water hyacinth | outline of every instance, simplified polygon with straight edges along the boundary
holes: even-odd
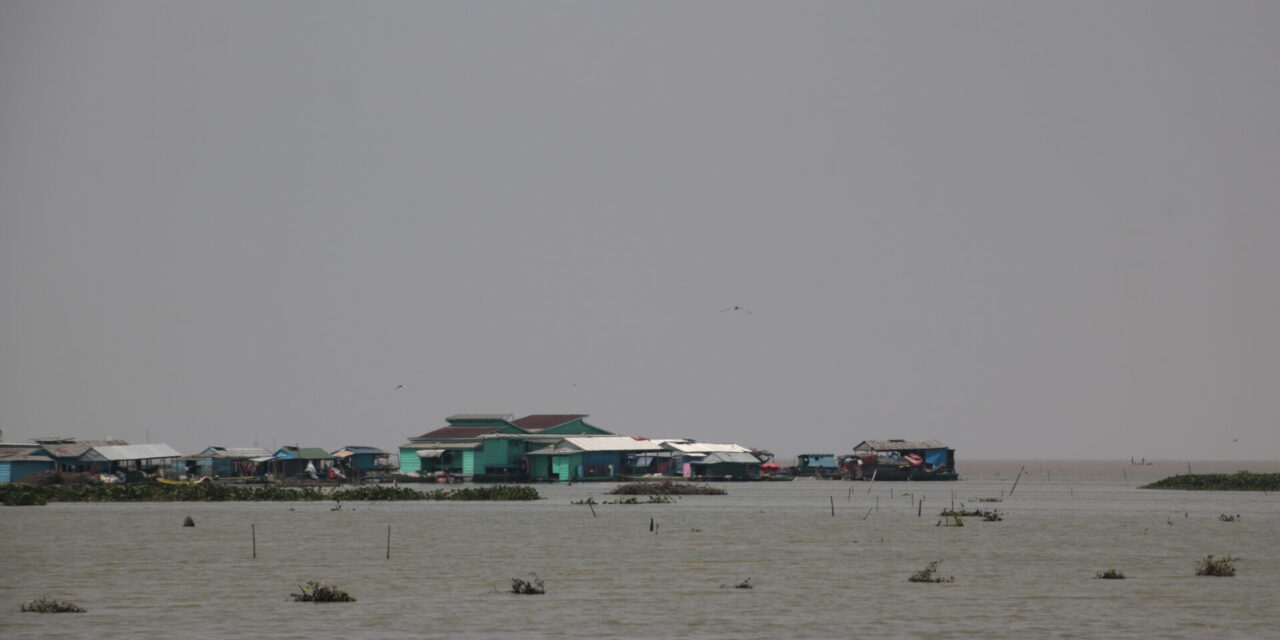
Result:
[[[330,602],[353,602],[357,601],[346,592],[334,586],[326,585],[316,581],[308,581],[305,586],[299,586],[300,592],[291,594],[294,601],[319,603]]]

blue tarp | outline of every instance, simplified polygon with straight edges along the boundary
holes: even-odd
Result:
[[[947,462],[947,449],[931,449],[926,451],[924,457],[926,465],[933,467],[946,466]]]

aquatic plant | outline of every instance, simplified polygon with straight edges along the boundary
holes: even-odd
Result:
[[[743,581],[739,583],[732,585],[721,584],[720,587],[722,589],[734,588],[735,589],[753,589],[754,587],[750,582],[750,578],[748,578]]]
[[[1003,501],[1003,498],[997,497],[982,497],[974,499],[975,502],[984,503],[998,503]]]
[[[1218,518],[1220,521],[1227,522],[1234,522],[1240,519],[1241,517],[1240,515],[1236,515],[1220,514]]]
[[[1003,520],[1003,515],[998,512],[998,510],[994,510],[982,513],[981,517],[983,521],[988,522],[995,522]]]
[[[512,579],[511,593],[527,595],[532,595],[545,594],[545,588],[544,581],[537,576],[536,573],[530,573],[531,580],[526,580],[517,577]]]
[[[670,481],[659,481],[657,482],[644,482],[622,483],[608,493],[614,495],[725,495],[728,493],[722,488]]]
[[[1240,471],[1233,474],[1185,474],[1173,476],[1139,487],[1141,489],[1206,490],[1237,491],[1280,491],[1280,473],[1252,473],[1248,471]]]
[[[593,505],[598,504],[591,495],[589,497],[583,500],[571,501],[570,505],[580,505],[589,506]]]
[[[316,581],[308,581],[306,585],[299,587],[300,592],[291,594],[294,601],[319,603],[326,602],[353,602],[357,601],[346,592],[334,586],[326,585]]]
[[[0,504],[7,506],[40,506],[47,505],[48,500],[39,487],[28,485],[12,484],[0,485]]]
[[[1113,568],[1109,568],[1104,571],[1099,571],[1094,575],[1099,579],[1125,579],[1126,577],[1123,573]]]
[[[950,516],[951,520],[939,519],[935,526],[963,527],[964,525],[962,518],[958,513],[952,513]]]
[[[54,599],[43,596],[39,598],[26,603],[21,606],[21,611],[25,612],[48,613],[85,613],[85,609],[73,603]]]
[[[937,568],[942,560],[936,560],[930,562],[925,568],[915,573],[907,579],[911,582],[936,583],[945,583],[954,582],[954,576],[949,576],[945,577],[937,575]]]
[[[1231,577],[1236,574],[1236,568],[1234,564],[1236,559],[1229,555],[1223,558],[1215,559],[1214,555],[1209,555],[1197,562],[1195,574],[1199,576]]]
[[[631,496],[613,501],[606,501],[602,504],[617,505],[655,504],[668,504],[674,502],[670,497],[663,495],[650,495],[647,500],[643,501],[634,496]]]

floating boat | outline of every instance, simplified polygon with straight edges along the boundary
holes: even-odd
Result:
[[[854,447],[855,455],[843,457],[841,461],[846,479],[879,480],[893,481],[900,480],[958,480],[958,475],[955,470],[955,451],[939,441],[934,440],[912,441],[895,439],[889,440],[865,441]]]

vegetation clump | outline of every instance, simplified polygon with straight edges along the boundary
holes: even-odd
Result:
[[[975,499],[975,502],[984,503],[998,503],[1003,501],[1003,498],[999,497],[981,497]]]
[[[21,606],[21,611],[25,612],[48,613],[85,613],[85,609],[73,603],[65,601],[61,601],[46,597],[42,597],[26,603]]]
[[[544,581],[537,576],[536,573],[530,573],[531,580],[527,580],[517,577],[512,579],[511,593],[527,595],[534,595],[545,594],[545,588]]]
[[[326,602],[353,602],[357,601],[346,592],[334,586],[326,585],[316,581],[308,581],[306,585],[299,587],[300,592],[292,594],[294,601],[319,603]]]
[[[1094,575],[1099,579],[1126,579],[1126,576],[1121,572],[1113,568],[1109,568],[1104,571],[1099,571]]]
[[[606,501],[602,504],[630,505],[643,504],[665,504],[674,503],[673,499],[665,495],[650,495],[647,500],[641,500],[635,496],[631,496],[613,501]]]
[[[1172,476],[1138,488],[1145,489],[1204,490],[1235,491],[1280,491],[1280,473],[1252,473],[1248,471],[1240,471],[1233,474],[1185,474]]]
[[[1236,574],[1235,559],[1229,555],[1223,558],[1215,559],[1214,555],[1208,555],[1197,563],[1195,574],[1199,576],[1231,577]]]
[[[1236,515],[1220,514],[1218,518],[1220,521],[1227,522],[1234,522],[1240,519],[1241,517],[1240,515]]]
[[[723,584],[719,586],[722,589],[726,589],[730,588],[739,589],[751,589],[755,588],[750,584],[750,578],[748,578],[743,581],[739,583],[732,585],[727,585]]]
[[[539,500],[541,496],[534,487],[498,485],[447,490],[422,491],[414,488],[373,486],[334,490],[274,486],[248,487],[209,483],[177,485],[137,483],[94,486],[84,485],[32,485],[12,484],[0,485],[0,502],[6,505],[27,504],[43,504],[47,502],[138,502],[311,501],[517,501]]]
[[[640,482],[620,484],[608,493],[614,495],[726,495],[727,493],[724,489],[703,485],[666,481]]]
[[[915,573],[907,579],[910,582],[925,583],[945,583],[954,582],[954,576],[949,576],[945,577],[937,575],[937,568],[942,560],[936,560],[930,562],[925,568]]]
[[[991,511],[981,513],[982,521],[991,522],[1003,521],[1003,515],[998,512],[998,510],[993,510]]]

